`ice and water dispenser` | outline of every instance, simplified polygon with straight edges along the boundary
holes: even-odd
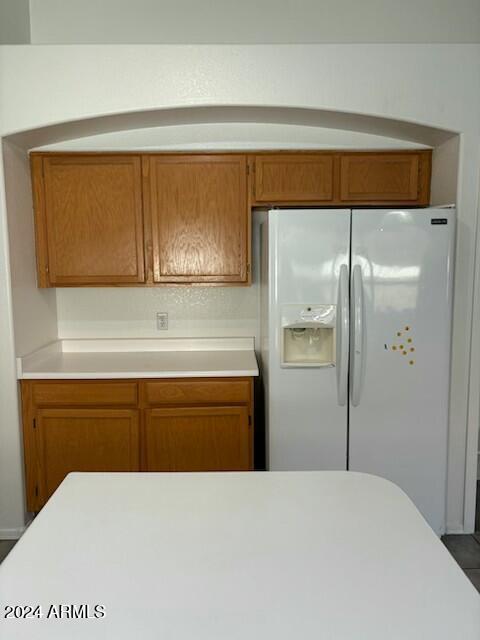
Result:
[[[281,334],[282,338],[281,367],[319,367],[335,365],[335,339],[336,305],[283,305],[281,312]]]

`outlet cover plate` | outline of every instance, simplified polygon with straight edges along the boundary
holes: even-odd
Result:
[[[157,330],[168,330],[168,313],[166,312],[157,312],[156,316],[156,320]]]

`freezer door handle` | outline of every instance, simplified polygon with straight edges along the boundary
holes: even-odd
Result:
[[[343,407],[346,403],[348,398],[348,369],[349,347],[349,274],[347,265],[340,266],[337,306],[336,333],[336,360],[337,392],[338,404]]]
[[[351,402],[354,407],[359,405],[361,395],[364,347],[364,324],[363,320],[364,312],[363,284],[362,279],[362,273],[360,265],[356,265],[353,269],[352,284],[352,339],[351,362],[351,374],[352,378],[351,391]]]

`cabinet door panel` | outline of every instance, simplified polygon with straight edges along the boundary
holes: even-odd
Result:
[[[247,164],[245,156],[231,155],[194,156],[183,155],[179,156],[151,156],[149,162],[150,198],[154,271],[154,282],[247,282],[247,277],[248,231],[246,170]]]
[[[143,382],[146,402],[151,405],[188,405],[215,404],[241,404],[250,402],[251,392],[251,382],[246,379],[230,379],[192,379],[180,380],[176,379],[162,380],[147,380]]]
[[[50,284],[107,284],[144,282],[143,219],[141,185],[141,162],[138,156],[51,156],[43,159],[43,168],[45,195],[45,216],[48,263],[48,277]]]
[[[145,431],[146,471],[212,471],[249,470],[251,466],[251,458],[250,431],[247,406],[239,407],[209,407],[187,408],[155,409],[146,411]]]
[[[43,409],[36,412],[36,444],[38,459],[39,489],[40,506],[48,499],[69,472],[76,471],[139,471],[138,414],[137,410],[95,409]]]
[[[341,159],[341,183],[340,192],[342,201],[355,202],[412,202],[418,200],[419,188],[419,156],[415,154],[390,154],[386,153],[376,154],[360,154],[344,155]]]
[[[255,202],[326,202],[333,199],[333,156],[329,154],[314,154],[302,153],[297,155],[274,155],[256,156],[255,163]]]
[[[112,381],[94,380],[67,380],[63,381],[55,380],[40,380],[30,382],[33,403],[37,406],[48,406],[57,407],[77,405],[85,406],[98,406],[112,405],[117,408],[127,405],[136,406],[137,402],[137,390],[138,386],[136,381],[130,381],[116,380]]]

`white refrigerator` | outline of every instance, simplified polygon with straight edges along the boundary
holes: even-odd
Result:
[[[455,215],[453,207],[418,209],[327,209],[270,210],[261,226],[261,353],[265,394],[267,446],[267,467],[271,470],[353,470],[375,474],[393,481],[406,492],[438,535],[445,531],[448,412]]]

